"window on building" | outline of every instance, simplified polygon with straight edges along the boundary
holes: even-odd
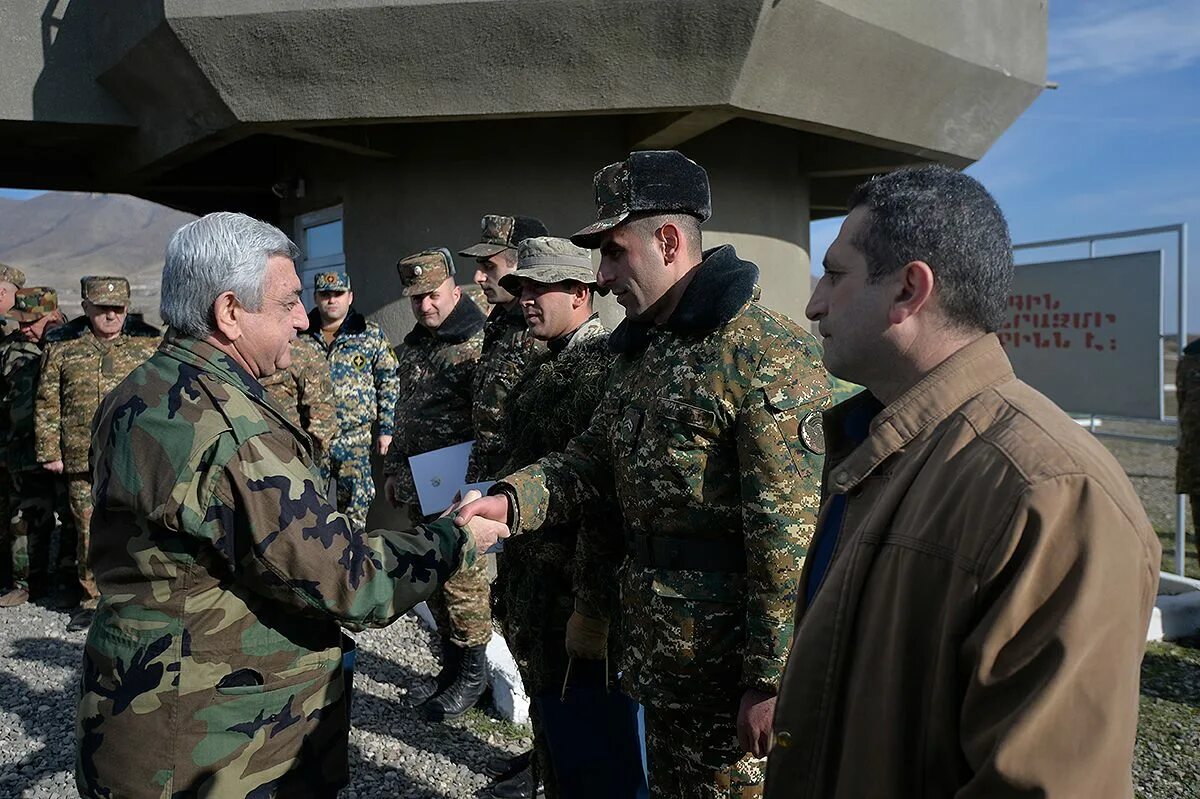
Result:
[[[311,309],[315,304],[313,284],[315,274],[326,271],[345,271],[345,262],[343,234],[342,206],[338,205],[298,216],[296,220],[296,241],[302,252],[302,260],[297,266],[304,293],[303,297],[306,308]]]

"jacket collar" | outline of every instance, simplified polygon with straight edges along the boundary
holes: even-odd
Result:
[[[431,338],[438,342],[449,344],[459,344],[468,340],[484,327],[485,317],[474,301],[464,294],[441,325],[433,331],[418,323],[404,338],[404,344],[414,345],[425,339]]]
[[[754,297],[760,270],[754,263],[738,258],[732,244],[705,251],[703,260],[684,292],[676,309],[662,328],[684,335],[696,335],[708,333],[726,324],[737,316]],[[646,347],[653,325],[625,319],[610,336],[610,348],[619,353],[637,353]]]
[[[351,307],[334,337],[336,338],[363,333],[366,329],[366,321],[363,315]],[[309,324],[306,333],[320,339],[321,333],[321,320],[318,309],[314,307],[308,314]]]
[[[832,493],[840,493],[851,489],[868,476],[878,465],[902,449],[924,432],[940,424],[969,400],[991,387],[1014,379],[1014,372],[996,334],[986,334],[964,347],[941,363],[886,408],[866,390],[826,411],[823,422],[828,444],[828,490]],[[872,414],[869,437],[857,446],[846,432],[848,419],[857,414]]]
[[[514,302],[511,308],[506,308],[501,305],[496,305],[491,308],[486,320],[489,325],[504,324],[522,329],[527,327],[524,316],[519,302]]]
[[[232,358],[205,341],[181,334],[169,328],[158,350],[162,354],[215,376],[223,381],[231,384],[247,394],[264,402],[264,388],[260,383]]]
[[[607,332],[605,327],[597,312],[593,314],[573,331],[557,338],[547,342],[548,350],[555,355],[584,341]]]

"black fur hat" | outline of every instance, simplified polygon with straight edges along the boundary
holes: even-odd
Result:
[[[598,221],[574,234],[570,240],[577,245],[593,249],[599,246],[600,234],[619,225],[632,214],[643,212],[686,213],[696,217],[703,223],[711,214],[710,187],[706,171],[696,163],[679,152],[672,150],[634,151],[623,161],[608,165],[594,175],[594,187]]]

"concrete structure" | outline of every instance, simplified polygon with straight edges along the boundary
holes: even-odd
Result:
[[[48,0],[0,0],[0,186],[127,192],[194,212],[237,208],[291,228],[342,219],[339,247],[313,255],[323,265],[343,259],[353,276],[359,305],[398,337],[412,322],[392,272],[396,257],[434,244],[457,248],[473,240],[482,212],[507,211],[540,216],[557,233],[569,233],[591,219],[590,175],[634,148],[678,147],[709,169],[715,196],[708,242],[730,241],[764,268],[764,300],[798,318],[809,294],[808,229],[811,219],[840,212],[850,186],[873,173],[933,159],[962,167],[980,156],[1039,93],[1045,82],[1046,0],[653,0],[126,0],[120,3]]]

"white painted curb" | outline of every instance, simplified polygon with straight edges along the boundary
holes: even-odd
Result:
[[[1147,632],[1147,641],[1172,640],[1200,633],[1200,581],[1167,573],[1160,573],[1160,580],[1157,597]]]
[[[529,715],[529,700],[523,688],[516,663],[503,637],[493,631],[492,637],[486,648],[486,653],[488,664],[488,678],[492,688],[493,698],[496,709],[505,719],[518,724],[527,723]],[[414,611],[424,626],[431,631],[437,632],[437,625],[426,604],[422,602],[415,607]]]

